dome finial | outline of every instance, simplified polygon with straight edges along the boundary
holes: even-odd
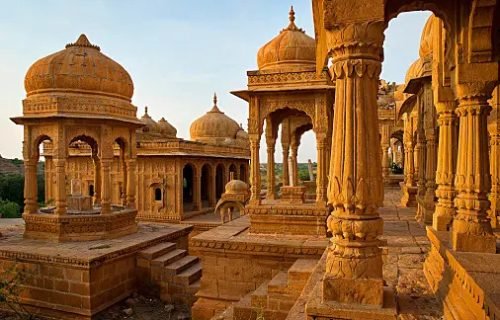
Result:
[[[304,33],[306,32],[302,29],[297,27],[295,23],[295,12],[293,8],[293,6],[291,6],[289,13],[289,20],[290,22],[287,28],[283,29],[281,32],[288,30],[289,31],[298,31]]]
[[[291,23],[294,23],[295,19],[295,13],[293,7],[293,5],[292,5],[289,12],[289,19]]]
[[[91,44],[86,35],[82,33],[78,38],[76,42],[67,44],[65,48],[74,47],[85,47],[97,49],[99,51],[100,51],[100,47],[96,45]]]
[[[219,109],[217,105],[217,101],[218,101],[216,93],[214,91],[213,102],[213,106],[211,110],[209,111],[212,113],[216,112],[217,113],[222,113]]]
[[[148,106],[145,106],[145,115],[148,115]]]

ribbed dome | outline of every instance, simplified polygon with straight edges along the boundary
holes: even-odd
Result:
[[[176,137],[177,131],[177,129],[173,126],[167,121],[166,121],[164,117],[163,117],[158,121],[158,125],[160,132],[163,136],[167,136]]]
[[[428,19],[423,29],[421,36],[419,52],[419,56],[422,58],[426,57],[432,54],[433,42],[433,30],[435,30],[434,25],[438,24],[440,19],[435,16],[436,15],[431,15]]]
[[[90,43],[86,36],[82,34],[75,43],[68,44],[65,49],[38,60],[30,67],[25,77],[25,89],[28,96],[33,94],[51,92],[65,92],[88,93],[106,95],[124,99],[128,101],[132,98],[134,88],[132,80],[129,74],[121,65],[100,52],[100,48]]]
[[[248,184],[243,181],[235,179],[233,179],[226,184],[225,189],[225,194],[246,194],[250,191],[249,190]]]
[[[280,34],[260,48],[258,52],[257,59],[259,70],[268,70],[285,68],[289,69],[300,68],[306,66],[315,66],[315,49],[316,47],[315,40],[305,34],[304,30],[298,28],[295,24],[295,13],[292,6],[288,17],[290,22],[287,28],[283,29]]]
[[[217,143],[224,142],[228,139],[235,139],[237,133],[240,129],[240,126],[232,119],[219,110],[217,106],[217,96],[214,94],[214,105],[212,109],[204,115],[196,120],[191,124],[190,131],[191,139],[196,141]]]

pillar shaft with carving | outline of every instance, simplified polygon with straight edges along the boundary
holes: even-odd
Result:
[[[96,154],[92,154],[92,157],[94,165],[94,171],[95,169],[94,176],[94,205],[100,205],[101,201],[101,183],[102,185],[101,176],[101,163],[99,158]]]
[[[275,199],[275,161],[274,157],[275,151],[275,142],[276,140],[271,137],[266,137],[267,151],[267,194],[266,199]]]
[[[127,207],[132,208],[136,208],[136,159],[134,158],[126,160],[127,179],[126,184],[126,197],[127,195],[126,203]]]
[[[381,128],[381,148],[382,162],[381,160],[382,172],[383,176],[388,176],[390,173],[390,165],[391,165],[388,152],[390,145],[390,127],[387,125],[382,125]]]
[[[500,86],[497,86],[494,91],[491,103],[493,109],[490,116],[490,124],[488,125],[490,136],[490,170],[492,183],[491,187],[490,198],[491,205],[489,214],[491,219],[492,228],[499,228],[500,210],[500,115],[499,111],[500,107]]]
[[[30,159],[24,159],[24,172],[25,176],[24,189],[24,212],[29,214],[38,212],[37,193],[37,159],[34,158]]]
[[[66,160],[63,158],[54,158],[53,160],[55,171],[55,187],[56,185],[55,192],[55,214],[62,215],[66,214],[66,207],[67,209],[66,198],[67,194],[66,189],[66,174],[65,170]]]
[[[291,158],[291,166],[289,169],[291,172],[291,178],[290,185],[294,186],[298,186],[298,144],[292,144],[291,147],[290,160]]]
[[[290,184],[289,177],[289,168],[288,164],[289,152],[289,146],[288,144],[284,144],[282,145],[283,151],[283,155],[282,174],[282,180],[283,186],[287,186]]]
[[[455,180],[457,194],[455,201],[457,212],[453,220],[451,241],[453,249],[457,251],[496,253],[496,239],[492,232],[490,221],[487,213],[490,206],[490,202],[487,195],[491,186],[489,167],[487,119],[491,108],[488,103],[491,91],[486,83],[476,82],[471,84],[457,84],[457,95],[459,99],[459,104],[456,110],[459,122],[457,170]]]
[[[256,135],[251,135],[250,138],[251,160],[250,162],[251,168],[250,172],[251,188],[251,202],[259,202],[260,200],[261,183],[260,172],[260,162],[259,158],[260,140],[260,136]]]
[[[402,187],[403,195],[401,199],[401,204],[406,207],[411,207],[416,206],[416,195],[415,172],[415,168],[414,163],[415,163],[413,135],[413,122],[411,117],[409,113],[405,113],[403,117],[404,121],[404,132],[403,136],[404,148],[404,184]]]
[[[327,166],[327,156],[328,158],[327,150],[328,150],[326,134],[322,133],[316,133],[317,155],[317,162],[316,185],[316,203],[319,205],[326,205],[326,189]]]
[[[101,213],[106,214],[111,212],[111,170],[112,158],[104,158],[100,160],[101,164],[101,182],[102,180],[101,189]]]
[[[201,210],[202,206],[201,193],[201,187],[202,189],[201,182],[201,174],[199,168],[196,168],[196,172],[193,176],[193,211]]]
[[[456,141],[456,120],[455,111],[456,103],[453,101],[437,102],[436,107],[438,114],[439,138],[436,179],[437,187],[436,193],[437,201],[433,218],[433,228],[438,231],[446,231],[448,228],[455,213],[454,202],[455,195],[454,180],[454,175],[456,162],[455,155],[456,151],[455,147]]]
[[[329,182],[328,200],[334,209],[327,224],[333,236],[327,253],[326,272],[323,284],[323,300],[332,300],[349,303],[360,303],[381,306],[383,301],[382,261],[379,237],[383,230],[383,222],[376,209],[383,204],[383,186],[381,166],[373,163],[381,164],[377,106],[377,97],[379,76],[381,68],[381,48],[383,41],[384,22],[378,21],[364,23],[334,26],[330,33],[329,47],[333,53],[333,62],[331,70],[336,82],[335,110],[334,117],[331,166]]]

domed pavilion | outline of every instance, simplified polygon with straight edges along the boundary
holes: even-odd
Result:
[[[131,104],[134,88],[131,77],[121,65],[104,54],[83,34],[73,43],[67,44],[64,49],[40,59],[31,66],[25,76],[26,97],[23,101],[23,116],[11,119],[16,123],[24,126],[24,137],[23,154],[25,162],[25,205],[23,217],[26,225],[25,237],[58,240],[87,240],[118,237],[136,231],[136,191],[135,174],[136,152],[135,131],[143,125],[136,117],[136,107]],[[68,166],[69,150],[83,147],[90,151],[89,158],[95,173],[92,178],[92,196],[82,192],[82,176],[71,176]],[[40,154],[39,150],[41,143],[46,143],[52,158],[46,164],[46,173],[53,173],[47,181],[47,208],[38,208],[36,169]],[[120,205],[112,201],[112,181],[111,168],[115,147],[120,154],[121,177],[124,182],[122,194],[123,201]]]

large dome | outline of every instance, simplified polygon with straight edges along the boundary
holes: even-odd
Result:
[[[314,39],[305,34],[304,30],[298,28],[295,24],[295,13],[292,6],[289,15],[290,22],[287,28],[283,29],[280,34],[260,48],[258,52],[257,59],[259,70],[272,70],[284,68],[291,69],[315,66],[315,51],[316,45]]]
[[[55,92],[80,93],[87,93],[104,95],[124,99],[130,101],[132,97],[134,88],[132,80],[129,74],[121,65],[105,55],[101,52],[99,47],[90,43],[86,36],[82,34],[75,43],[68,44],[65,49],[38,60],[30,67],[25,77],[25,89],[28,96],[35,94]]]
[[[433,33],[435,29],[434,25],[437,25],[439,22],[439,18],[434,15],[431,15],[428,19],[423,29],[421,36],[419,52],[419,56],[422,58],[429,56],[432,54],[433,46]]]
[[[228,139],[235,139],[240,127],[237,122],[220,111],[217,105],[217,96],[214,95],[214,107],[204,115],[193,122],[190,127],[190,135],[192,140],[213,143],[223,143]]]

